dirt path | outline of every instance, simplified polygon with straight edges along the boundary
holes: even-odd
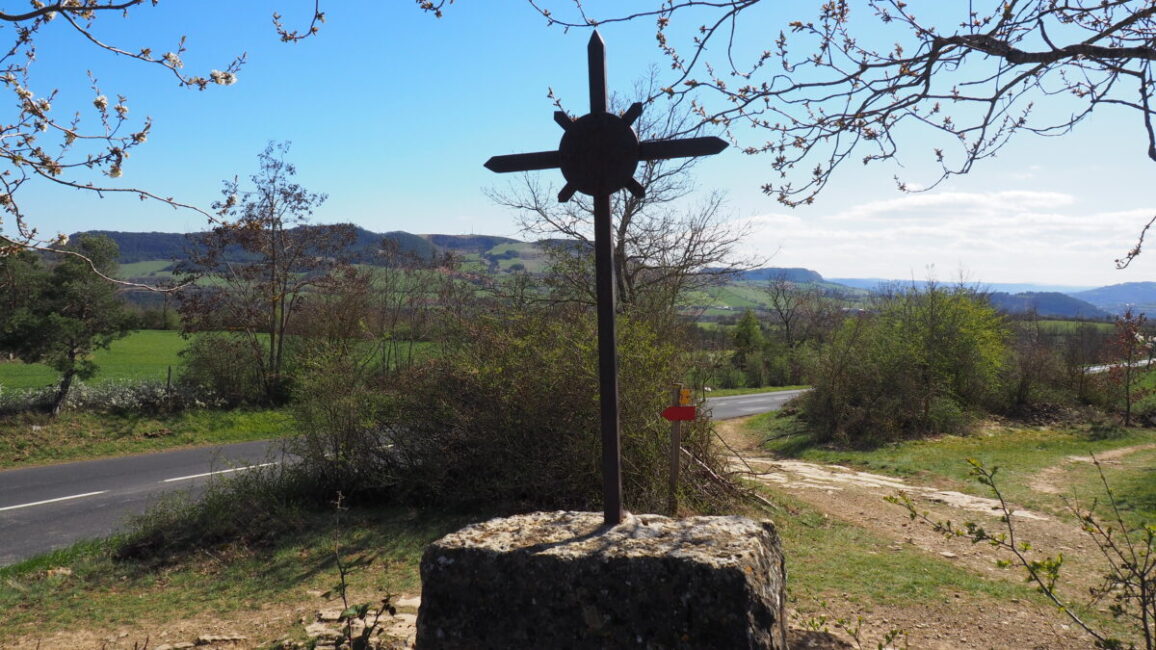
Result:
[[[904,494],[935,520],[974,521],[992,531],[1000,529],[1001,508],[995,500],[919,485],[906,480],[851,469],[769,457],[742,434],[742,422],[730,421],[719,432],[732,449],[731,468],[747,479],[790,494],[826,515],[867,530],[888,542],[879,552],[916,548],[939,560],[963,566],[989,579],[1022,582],[1021,572],[997,568],[994,548],[962,539],[948,539],[920,523],[912,522],[905,508],[884,501],[885,496]],[[900,628],[907,631],[909,647],[936,649],[958,648],[1057,649],[1091,648],[1091,639],[1068,623],[1057,610],[1024,602],[1002,603],[997,607],[967,594],[958,594],[948,602],[909,603],[899,607],[872,607],[864,623],[870,648],[887,629]],[[1085,593],[1098,577],[1098,549],[1075,525],[1041,513],[1015,508],[1014,522],[1020,539],[1033,541],[1051,553],[1064,553],[1064,578],[1071,587],[1066,593]],[[853,617],[863,613],[829,600],[827,604],[835,610],[828,617]],[[806,567],[794,567],[793,572],[806,571]]]
[[[1135,453],[1156,448],[1156,444],[1150,443],[1115,449],[1098,454],[1095,458],[1091,456],[1070,456],[1066,458],[1064,463],[1043,469],[1031,478],[1029,485],[1035,491],[1050,494],[1060,495],[1065,494],[1063,478],[1075,465],[1088,464],[1098,461],[1105,466],[1119,463],[1122,459]]]

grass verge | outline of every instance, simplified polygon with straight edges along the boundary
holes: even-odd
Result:
[[[988,576],[911,546],[892,542],[862,528],[826,515],[788,493],[765,486],[757,486],[759,490],[790,514],[777,513],[775,520],[787,562],[789,603],[803,623],[849,611],[870,621],[897,611],[904,612],[916,607],[932,612],[941,607],[947,610],[1009,612],[1028,604],[1037,611],[1053,611],[1058,625],[1067,622],[1050,602],[1030,585],[1020,581],[1013,568],[1001,577]],[[1122,633],[1124,629],[1106,613],[1078,603],[1074,606],[1080,615],[1100,628]]]
[[[0,569],[1,648],[22,638],[26,645],[59,630],[91,634],[98,640],[113,631],[128,639],[143,640],[180,621],[201,628],[187,631],[194,637],[224,620],[239,626],[255,642],[290,637],[305,639],[300,620],[311,618],[318,608],[342,609],[334,588],[337,578],[335,543],[339,538],[343,562],[360,567],[346,579],[352,599],[370,601],[391,594],[419,592],[419,558],[429,542],[480,518],[475,514],[393,507],[353,507],[340,513],[301,472],[271,468],[213,484],[200,501],[169,499],[136,521],[122,537],[84,543]],[[43,638],[44,648],[79,642],[77,638]]]
[[[186,446],[240,442],[286,437],[294,433],[292,417],[286,410],[267,409],[263,410],[195,410],[169,416],[155,417],[67,412],[53,419],[37,413],[0,417],[0,469],[162,450]]]

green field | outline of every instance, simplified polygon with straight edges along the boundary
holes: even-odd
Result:
[[[170,367],[175,368],[180,362],[179,354],[189,343],[175,331],[138,330],[112,343],[109,349],[96,351],[93,355],[93,360],[99,368],[97,375],[89,382],[117,381],[166,380]],[[58,373],[49,367],[41,364],[26,364],[17,361],[0,363],[0,387],[7,390],[37,388],[56,384],[59,379]]]
[[[117,276],[124,278],[142,278],[146,277],[155,278],[169,278],[173,274],[162,270],[174,264],[173,262],[164,260],[149,260],[138,262],[119,265]]]
[[[91,384],[109,381],[165,381],[171,368],[175,379],[181,363],[180,352],[190,344],[175,331],[137,330],[111,344],[110,349],[94,352],[93,359],[99,368],[95,377],[87,382]],[[25,364],[18,361],[0,362],[0,390],[19,390],[56,385],[60,375],[51,368],[42,364]],[[384,350],[381,342],[365,342],[363,348],[367,354],[388,354],[396,365],[398,354],[403,362],[407,360],[420,361],[437,353],[437,345],[427,342],[394,341],[392,350]]]

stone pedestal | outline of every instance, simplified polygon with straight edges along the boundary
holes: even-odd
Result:
[[[549,512],[496,519],[470,526],[432,543],[421,560],[422,600],[417,623],[417,649],[587,648],[786,649],[785,568],[774,524],[740,517],[697,517],[677,520],[655,515],[628,515],[621,525],[605,528],[601,513]]]

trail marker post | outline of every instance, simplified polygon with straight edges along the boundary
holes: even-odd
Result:
[[[640,198],[646,190],[633,176],[639,162],[716,154],[728,146],[718,137],[702,137],[673,140],[640,142],[632,125],[642,113],[642,103],[633,103],[621,116],[609,112],[607,102],[605,44],[596,30],[588,42],[590,113],[576,119],[561,111],[554,112],[554,120],[565,130],[557,150],[491,157],[485,164],[486,168],[500,173],[560,168],[566,181],[558,196],[559,202],[567,202],[577,191],[592,196],[594,207],[596,287],[604,502],[604,520],[607,527],[620,523],[623,517],[615,313],[616,302],[610,196],[623,188]]]
[[[672,422],[670,452],[670,462],[668,492],[668,509],[672,517],[677,515],[678,500],[677,493],[681,461],[681,437],[683,421],[693,421],[697,416],[696,408],[693,404],[692,391],[681,384],[674,384],[672,399],[673,404],[663,411],[662,416]]]

